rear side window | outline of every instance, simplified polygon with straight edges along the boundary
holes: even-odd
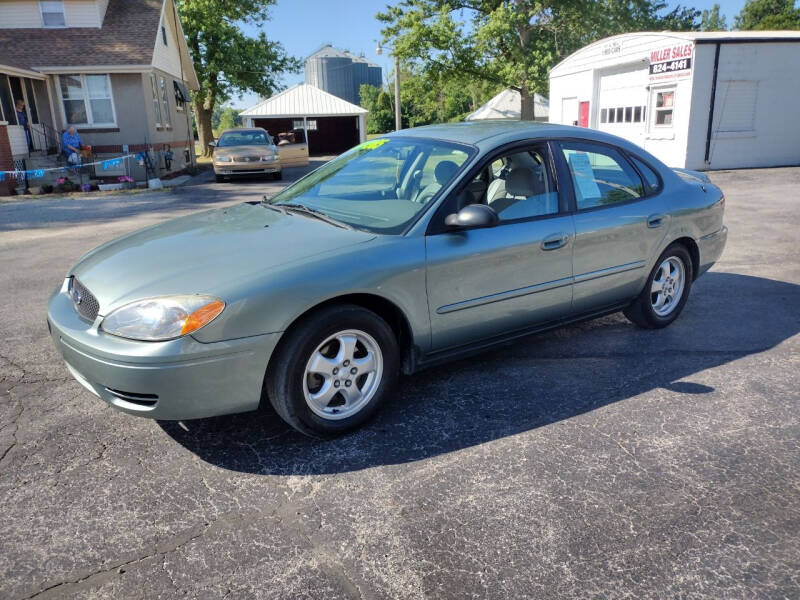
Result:
[[[631,158],[637,168],[653,191],[659,191],[661,188],[661,183],[658,176],[654,170],[646,164],[634,156],[631,156]]]
[[[563,142],[561,147],[571,174],[578,210],[584,210],[633,200],[644,197],[644,187],[641,179],[635,170],[619,152],[609,147],[589,143]]]

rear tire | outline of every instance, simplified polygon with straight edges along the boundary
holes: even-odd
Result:
[[[691,258],[687,249],[682,244],[677,243],[671,245],[660,255],[643,288],[636,300],[623,311],[628,319],[640,327],[652,329],[665,327],[674,321],[680,314],[688,298],[694,276]]]
[[[274,409],[287,423],[302,433],[314,437],[328,438],[344,433],[361,425],[371,418],[394,389],[399,371],[399,350],[393,331],[386,322],[373,312],[354,305],[339,305],[323,309],[307,317],[288,331],[268,369],[265,390]]]

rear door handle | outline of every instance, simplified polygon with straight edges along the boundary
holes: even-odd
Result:
[[[650,228],[658,228],[663,224],[664,220],[664,215],[660,214],[655,214],[647,217],[647,226]]]
[[[542,240],[541,244],[541,248],[546,251],[558,249],[565,246],[569,241],[569,235],[564,233],[559,233],[548,236]]]

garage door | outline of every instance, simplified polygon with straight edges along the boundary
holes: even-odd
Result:
[[[649,69],[645,68],[619,70],[602,74],[600,78],[600,83],[597,122],[599,129],[627,139],[639,145],[643,145],[646,121],[647,89],[649,81]]]

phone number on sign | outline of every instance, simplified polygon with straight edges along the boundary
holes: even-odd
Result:
[[[672,72],[688,70],[691,68],[691,58],[684,59],[653,64],[650,65],[650,75]]]

